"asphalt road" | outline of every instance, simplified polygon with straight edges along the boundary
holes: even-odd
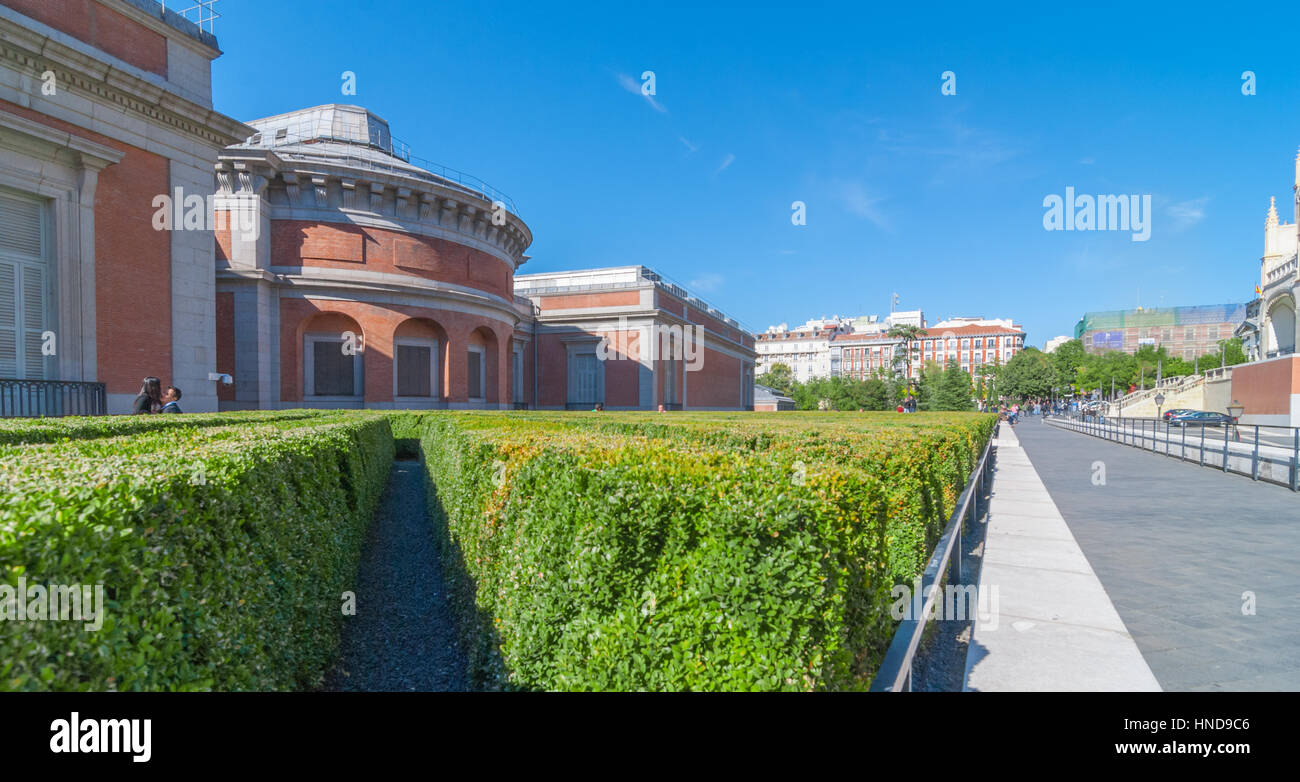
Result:
[[[1283,488],[1047,425],[1032,416],[1014,428],[1020,442],[1162,687],[1167,690],[1300,690],[1300,496]],[[1093,482],[1104,470],[1104,484]]]

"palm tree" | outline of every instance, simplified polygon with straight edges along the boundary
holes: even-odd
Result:
[[[892,338],[903,340],[904,352],[901,359],[906,368],[905,380],[910,387],[911,379],[911,371],[915,357],[913,350],[912,342],[928,335],[927,331],[923,328],[907,324],[895,324],[888,330],[887,335]],[[897,351],[894,355],[895,365],[900,359]]]

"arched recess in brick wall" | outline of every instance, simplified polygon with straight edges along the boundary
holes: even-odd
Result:
[[[366,338],[361,326],[350,316],[336,312],[321,312],[305,319],[299,326],[298,333],[301,350],[301,386],[304,402],[334,403],[338,406],[360,405],[365,397],[365,364]]]
[[[499,338],[493,330],[485,326],[481,326],[470,332],[465,349],[467,398],[471,403],[481,401],[489,405],[498,403],[504,399],[501,393],[499,366],[500,349]]]
[[[417,401],[421,399],[446,400],[450,395],[450,371],[453,346],[443,326],[432,318],[412,317],[398,324],[393,333],[394,381],[394,396],[398,401],[407,400]]]

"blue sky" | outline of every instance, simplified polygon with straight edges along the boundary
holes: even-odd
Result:
[[[1069,332],[1084,311],[1127,307],[1242,302],[1254,296],[1269,196],[1289,222],[1300,127],[1300,53],[1288,28],[1288,7],[1179,4],[1162,11],[1118,4],[1039,4],[1001,11],[930,4],[872,9],[860,4],[701,4],[459,3],[221,0],[215,33],[225,54],[214,63],[214,102],[220,112],[245,120],[328,102],[360,103],[383,117],[416,155],[476,175],[510,195],[536,238],[521,273],[640,263],[659,269],[752,328],[834,314],[888,313],[890,293],[899,292],[902,309],[922,308],[931,322],[950,316],[1012,317],[1026,326],[1032,345]],[[1087,194],[1150,194],[1151,239],[1134,243],[1127,232],[1050,232],[1043,229],[1043,199],[1068,187]],[[357,73],[357,96],[341,96],[341,72]],[[656,74],[653,102],[638,90],[645,70]],[[807,225],[791,225],[793,201],[806,203]],[[954,71],[957,95],[941,95],[942,72]],[[1255,72],[1256,95],[1242,95],[1242,71]]]

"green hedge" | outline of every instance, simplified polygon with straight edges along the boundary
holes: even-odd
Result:
[[[384,488],[396,445],[418,441],[435,490],[430,495],[447,578],[476,684],[493,688],[576,690],[859,689],[868,685],[893,633],[888,588],[919,572],[993,426],[994,417],[965,414],[651,414],[286,411],[282,412],[4,422],[0,435],[0,584],[104,584],[109,602],[103,629],[87,633],[78,622],[0,622],[0,689],[307,689],[318,686],[336,651],[342,593],[353,585],[364,533]]]
[[[69,440],[122,436],[179,428],[197,428],[283,421],[300,421],[321,416],[333,415],[336,411],[314,410],[289,410],[285,411],[259,411],[174,415],[128,415],[17,419],[0,419],[0,445],[57,442]]]
[[[253,415],[251,425],[202,428],[172,424],[135,436],[2,449],[0,453],[0,584],[104,584],[107,607],[102,629],[92,633],[72,621],[0,622],[0,690],[227,690],[308,688],[319,684],[334,655],[341,622],[341,595],[354,581],[364,533],[383,490],[393,456],[393,442],[386,418],[367,414],[312,416],[291,418]]]
[[[487,687],[574,690],[862,689],[868,685],[892,635],[888,588],[918,573],[994,423],[991,416],[952,416],[894,426],[862,417],[802,421],[748,419],[734,426],[726,417],[704,415],[652,420],[643,416],[437,413],[406,420],[403,428],[418,431],[435,492],[430,496],[454,602],[462,618],[463,641],[475,682]]]

